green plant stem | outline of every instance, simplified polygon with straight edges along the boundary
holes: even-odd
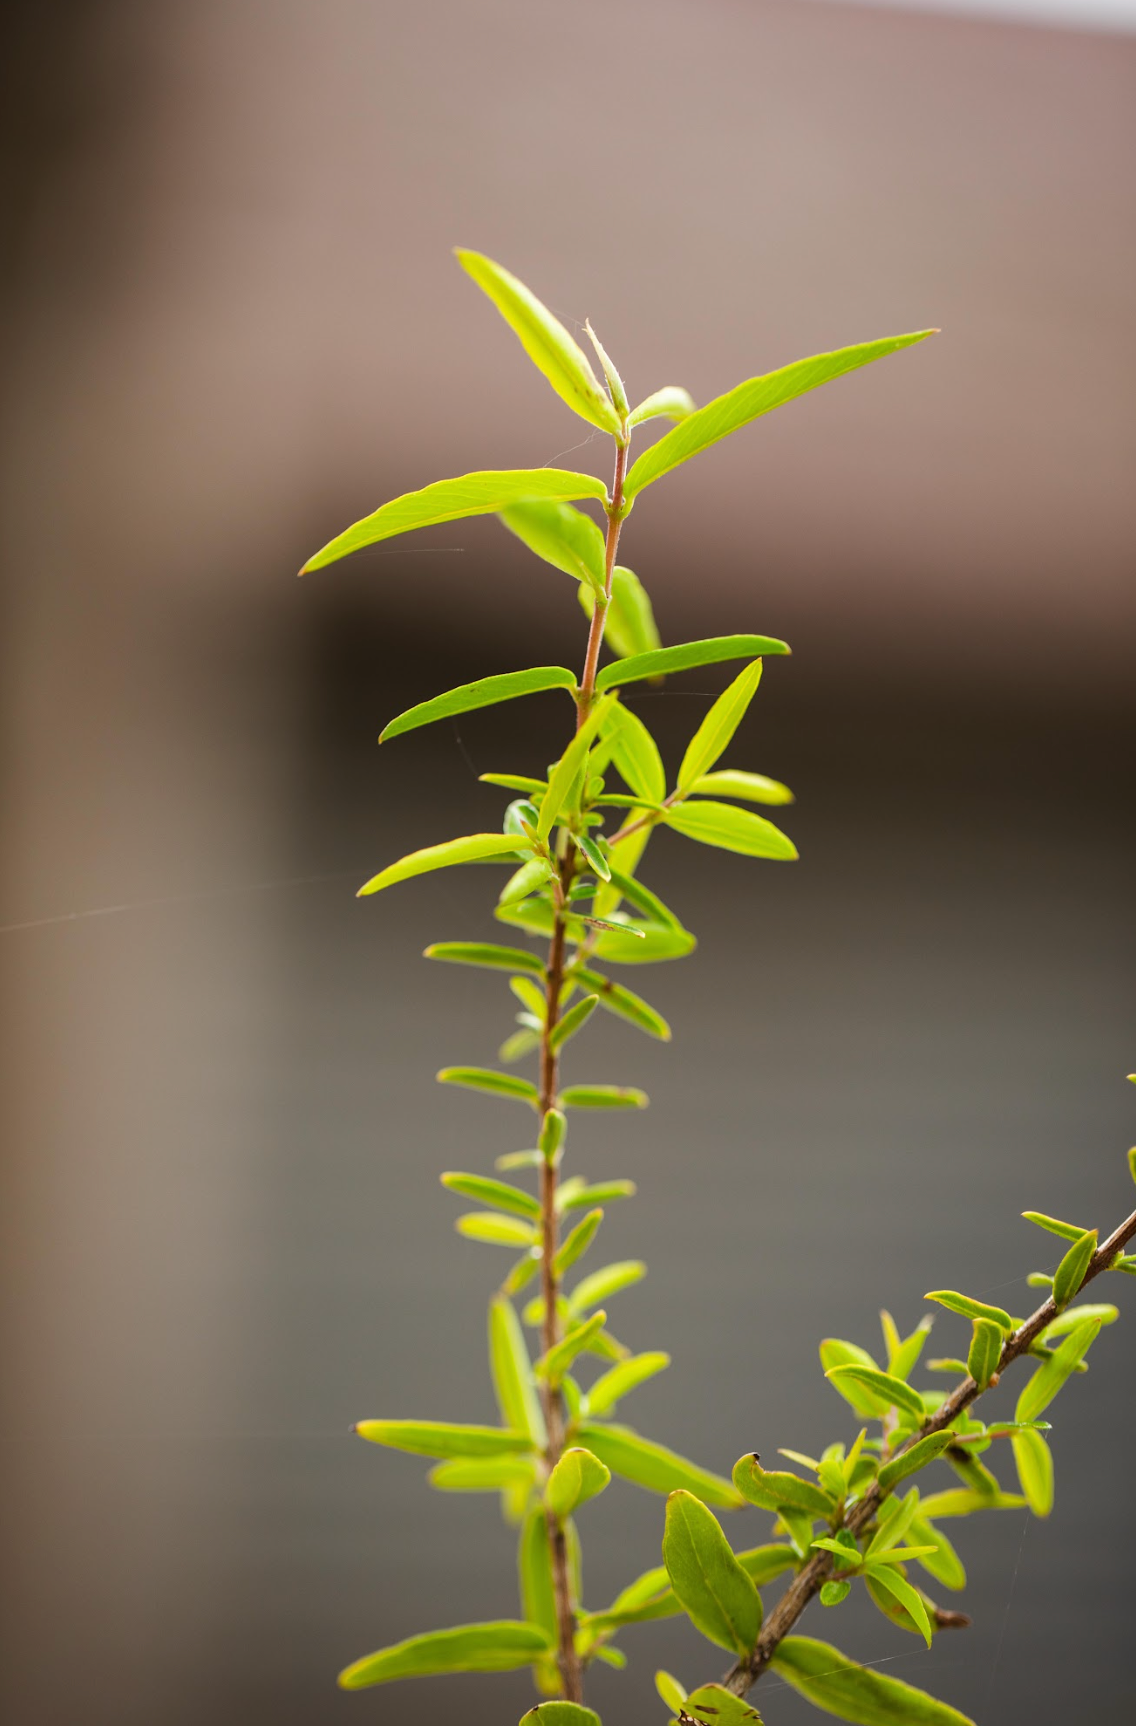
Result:
[[[780,1641],[789,1633],[823,1583],[831,1578],[835,1560],[833,1555],[821,1549],[812,1556],[765,1621],[752,1655],[738,1662],[722,1682],[736,1695],[744,1696],[768,1666]],[[1003,1346],[991,1387],[1013,1361],[1025,1353],[1060,1310],[1051,1295],[1034,1313],[1013,1331]],[[927,1435],[944,1430],[984,1392],[970,1375],[958,1384],[936,1413],[900,1446],[897,1455]],[[1109,1267],[1115,1257],[1136,1234],[1136,1210],[1113,1233],[1096,1251],[1076,1292]],[[873,1519],[882,1497],[876,1481],[855,1505],[842,1525],[855,1536],[863,1532]]]
[[[629,444],[629,440],[617,446],[611,502],[606,509],[608,523],[605,544],[605,596],[602,604],[597,597],[592,617],[578,699],[577,730],[584,723],[594,698],[598,661],[612,589],[613,573],[623,517],[623,487]]]

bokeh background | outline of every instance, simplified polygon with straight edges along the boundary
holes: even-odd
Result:
[[[539,768],[562,745],[567,707],[550,695],[375,749],[380,725],[410,702],[482,672],[580,658],[583,626],[571,585],[487,520],[421,534],[298,584],[296,566],[337,529],[400,490],[470,468],[555,463],[606,472],[607,450],[555,398],[448,253],[459,242],[500,256],[573,324],[590,315],[637,396],[673,380],[701,399],[806,352],[934,323],[944,335],[766,419],[644,497],[623,546],[652,591],[666,640],[750,627],[788,637],[729,758],[791,782],[798,865],[757,864],[660,837],[647,875],[701,935],[694,958],[633,977],[676,1026],[666,1050],[608,1021],[572,1054],[576,1075],[645,1084],[651,1112],[574,1128],[574,1166],[637,1179],[641,1196],[604,1224],[613,1256],[646,1256],[651,1278],[619,1299],[619,1334],[675,1361],[625,1412],[645,1429],[722,1470],[745,1448],[816,1447],[846,1422],[815,1361],[816,1339],[834,1331],[874,1345],[880,1305],[913,1325],[924,1288],[949,1283],[1024,1309],[1023,1276],[1055,1256],[1016,1214],[1026,1205],[1106,1226],[1132,1202],[1122,1154],[1133,1136],[1133,741],[1136,44],[1124,0],[966,15],[784,0],[425,0],[413,7],[368,0],[39,0],[5,9],[3,124],[3,1115],[2,1711],[16,1726],[296,1726],[402,1717],[499,1724],[530,1705],[524,1674],[342,1696],[331,1679],[347,1659],[420,1628],[515,1611],[512,1548],[491,1501],[430,1496],[421,1463],[363,1446],[347,1428],[371,1413],[490,1419],[482,1313],[501,1261],[455,1235],[439,1168],[482,1168],[529,1134],[518,1110],[434,1087],[441,1063],[491,1061],[510,1011],[504,983],[421,964],[427,940],[492,933],[484,874],[464,870],[357,903],[357,882],[405,849],[497,821],[501,798],[476,773]],[[1007,1514],[964,1528],[975,1628],[922,1649],[856,1607],[806,1625],[992,1722],[1126,1717],[1131,1704],[1132,1319],[1106,1334],[1056,1416],[1057,1510],[1046,1524]],[[657,1560],[662,1504],[621,1487],[583,1518],[590,1604]],[[662,1662],[694,1683],[722,1664],[675,1622],[627,1633],[633,1673],[598,1672],[592,1696],[622,1726],[660,1719],[648,1676]],[[641,697],[672,761],[725,676],[715,670]],[[789,1691],[762,1683],[769,1726],[813,1717]],[[941,1316],[934,1348],[956,1353],[962,1325]]]

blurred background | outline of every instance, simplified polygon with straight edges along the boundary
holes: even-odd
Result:
[[[673,381],[700,399],[808,352],[935,323],[944,335],[766,418],[643,497],[622,548],[650,588],[665,640],[751,628],[789,638],[795,657],[774,663],[728,760],[789,781],[800,863],[773,867],[659,837],[646,876],[701,935],[690,960],[628,976],[675,1024],[670,1050],[608,1021],[572,1054],[575,1076],[645,1085],[650,1112],[573,1128],[573,1167],[636,1178],[641,1196],[606,1221],[608,1256],[648,1258],[649,1282],[619,1298],[618,1334],[675,1360],[625,1411],[639,1426],[722,1471],[743,1449],[814,1448],[848,1426],[816,1363],[816,1340],[835,1331],[875,1348],[881,1304],[909,1329],[926,1286],[955,1285],[1025,1311],[1024,1276],[1057,1256],[1017,1215],[1025,1205],[1110,1227],[1132,1204],[1123,1154],[1133,1135],[1133,743],[1136,40],[1127,0],[949,13],[788,0],[427,0],[413,8],[367,0],[40,0],[4,10],[3,585],[3,1507],[0,1696],[17,1726],[254,1726],[461,1716],[471,1726],[515,1719],[532,1699],[526,1674],[341,1696],[332,1677],[348,1659],[422,1628],[515,1612],[512,1547],[492,1501],[429,1495],[423,1465],[347,1435],[368,1414],[490,1419],[483,1302],[504,1268],[492,1249],[455,1239],[441,1167],[483,1169],[530,1133],[520,1110],[433,1086],[443,1062],[492,1062],[512,1004],[502,980],[422,965],[427,940],[493,934],[486,874],[460,870],[357,903],[354,887],[403,850],[498,822],[502,799],[477,773],[540,768],[563,744],[567,706],[552,694],[375,748],[381,724],[410,703],[478,674],[583,655],[574,588],[488,519],[423,533],[297,583],[307,553],[398,491],[471,468],[552,463],[606,473],[608,449],[561,405],[449,254],[460,243],[500,257],[575,328],[589,315],[637,397]],[[924,1653],[870,1610],[811,1615],[805,1627],[942,1694],[983,1723],[1122,1716],[1131,1697],[1133,1318],[1106,1334],[1055,1416],[1058,1505],[1044,1524],[1009,1513],[961,1529],[975,1626]],[[662,1503],[621,1487],[582,1519],[592,1606],[658,1560]],[[723,1664],[677,1622],[627,1632],[632,1674],[597,1673],[595,1704],[625,1726],[661,1719],[648,1675],[663,1662],[693,1684]],[[727,672],[721,668],[640,697],[673,763]],[[815,1718],[783,1685],[761,1684],[769,1726]],[[962,1322],[940,1316],[935,1352],[963,1347]],[[768,1524],[753,1511],[730,1532],[752,1545]]]

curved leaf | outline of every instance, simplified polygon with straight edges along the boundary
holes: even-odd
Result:
[[[770,805],[792,804],[794,796],[787,786],[764,775],[738,770],[723,770],[702,775],[688,787],[688,795],[730,797]]]
[[[624,482],[624,498],[633,499],[642,489],[693,456],[758,417],[836,377],[919,342],[937,331],[926,330],[856,345],[808,357],[773,372],[747,380],[688,416],[637,459]]]
[[[517,836],[498,833],[466,836],[413,852],[375,875],[358,890],[357,897],[369,896],[397,883],[424,873],[461,864],[497,859],[504,861],[516,857],[521,852]]]
[[[647,397],[632,410],[628,418],[628,427],[632,428],[656,417],[666,417],[678,421],[686,418],[695,411],[695,404],[688,391],[679,386],[664,386]]]
[[[588,359],[564,326],[518,278],[482,253],[457,247],[454,253],[462,267],[489,298],[517,336],[527,354],[561,398],[586,421],[618,437],[622,431],[620,417],[596,377]]]
[[[879,1482],[881,1494],[889,1493],[900,1481],[917,1472],[934,1460],[954,1441],[955,1435],[949,1431],[928,1435],[907,1448],[880,1469]]]
[[[568,1297],[569,1310],[574,1314],[585,1312],[590,1308],[601,1304],[613,1294],[640,1281],[647,1273],[647,1266],[640,1261],[621,1261],[601,1268],[583,1278]]]
[[[596,687],[599,691],[637,681],[656,678],[685,669],[733,660],[787,654],[791,651],[786,643],[776,638],[750,634],[710,638],[644,653],[604,667],[597,676]]]
[[[338,1683],[341,1688],[355,1690],[396,1679],[455,1672],[488,1672],[510,1670],[526,1666],[552,1646],[550,1636],[538,1625],[514,1621],[493,1621],[418,1635],[356,1661],[339,1674]]]
[[[891,1565],[879,1564],[872,1568],[868,1581],[870,1588],[874,1585],[885,1590],[898,1601],[913,1621],[924,1638],[927,1646],[931,1647],[932,1635],[926,1608],[917,1591]]]
[[[455,1223],[455,1230],[466,1238],[488,1244],[527,1248],[537,1245],[539,1238],[539,1230],[515,1217],[504,1216],[494,1212],[476,1212],[463,1214]]]
[[[831,1517],[835,1509],[834,1499],[816,1484],[787,1471],[766,1471],[755,1453],[747,1453],[734,1465],[733,1484],[747,1500],[761,1508],[777,1512],[786,1507],[815,1516]]]
[[[514,503],[535,499],[567,500],[589,498],[606,501],[606,486],[593,476],[551,468],[513,470],[482,470],[438,482],[395,498],[341,532],[306,561],[299,574],[308,574],[367,546],[424,527],[482,514],[499,513]]]
[[[538,1101],[538,1092],[536,1086],[518,1076],[476,1067],[453,1067],[440,1070],[436,1076],[438,1082],[505,1096],[528,1102],[535,1107]]]
[[[610,1415],[622,1397],[670,1366],[670,1356],[660,1350],[634,1356],[613,1366],[594,1383],[587,1394],[588,1415],[598,1417]]]
[[[570,504],[552,501],[528,501],[501,512],[502,523],[540,558],[581,582],[581,593],[605,593],[605,538],[592,518]]]
[[[876,1369],[868,1368],[855,1364],[849,1364],[829,1368],[826,1376],[834,1380],[850,1379],[866,1387],[888,1405],[905,1411],[921,1422],[925,1417],[925,1407],[921,1395],[901,1380]]]
[[[560,1092],[559,1101],[561,1106],[567,1108],[646,1108],[649,1100],[643,1091],[634,1087],[622,1087],[607,1085],[573,1085]]]
[[[524,950],[488,943],[462,942],[431,943],[425,950],[423,956],[434,960],[465,964],[478,967],[528,973],[543,976],[545,967],[539,956]]]
[[[739,1508],[744,1502],[728,1481],[699,1467],[662,1445],[643,1438],[630,1427],[584,1421],[577,1427],[577,1437],[618,1476],[648,1490],[664,1494],[680,1489],[692,1491],[707,1504],[726,1509]]]
[[[939,1290],[927,1293],[923,1299],[935,1302],[956,1313],[974,1320],[980,1319],[992,1322],[1005,1332],[1011,1332],[1014,1327],[1012,1317],[1002,1309],[950,1290]]]
[[[761,1623],[761,1604],[754,1583],[737,1561],[712,1511],[688,1491],[678,1490],[668,1497],[662,1555],[675,1593],[694,1625],[711,1641],[737,1655],[747,1656],[754,1646]]]
[[[586,966],[578,965],[572,968],[571,974],[598,997],[599,1004],[612,1013],[629,1021],[648,1034],[660,1040],[669,1041],[671,1037],[670,1027],[660,1014],[637,994]]]
[[[814,1706],[856,1726],[974,1726],[974,1722],[949,1705],[908,1684],[851,1661],[832,1645],[812,1638],[793,1636],[784,1638],[772,1656],[772,1668]]]
[[[523,1218],[538,1221],[542,1213],[539,1201],[532,1195],[507,1183],[483,1176],[449,1171],[443,1173],[439,1178],[444,1187],[462,1196]]]
[[[419,727],[450,716],[497,704],[529,694],[557,688],[574,690],[576,682],[574,674],[564,667],[545,666],[483,678],[449,691],[407,710],[388,723],[379,737],[380,744]]]
[[[799,856],[795,845],[779,828],[751,811],[712,801],[676,805],[662,817],[666,825],[690,839],[744,855],[773,860],[794,860]]]
[[[564,1451],[550,1474],[545,1492],[546,1502],[555,1515],[561,1519],[570,1515],[581,1505],[604,1490],[611,1478],[611,1471],[584,1447],[573,1446]]]
[[[358,1422],[354,1429],[359,1436],[385,1447],[437,1459],[460,1458],[485,1458],[524,1454],[533,1450],[533,1442],[525,1432],[485,1426],[425,1421],[378,1419]]]
[[[1062,1259],[1054,1276],[1052,1293],[1054,1301],[1058,1308],[1064,1308],[1079,1291],[1090,1263],[1097,1248],[1098,1231],[1094,1229],[1084,1232],[1070,1247]]]

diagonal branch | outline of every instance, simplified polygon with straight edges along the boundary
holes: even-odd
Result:
[[[765,1671],[779,1643],[791,1630],[832,1571],[835,1557],[824,1550],[814,1553],[767,1618],[752,1655],[736,1664],[724,1681],[727,1688],[742,1697]],[[959,1383],[943,1404],[894,1454],[900,1454],[922,1438],[945,1429],[983,1393],[970,1375]],[[1028,1351],[1035,1340],[1061,1310],[1051,1296],[1007,1338],[999,1358],[995,1379],[1015,1360]],[[1136,1210],[1096,1249],[1077,1292],[1111,1265],[1118,1254],[1136,1235]],[[853,1508],[844,1525],[852,1534],[860,1534],[873,1518],[883,1496],[876,1481]]]

